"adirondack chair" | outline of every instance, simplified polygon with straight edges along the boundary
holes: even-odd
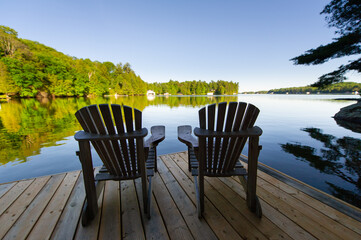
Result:
[[[252,212],[255,212],[258,217],[262,217],[262,212],[260,203],[256,194],[256,188],[258,157],[261,147],[259,144],[259,137],[262,133],[262,130],[254,125],[260,110],[253,105],[242,102],[230,102],[227,109],[227,102],[223,102],[218,104],[217,120],[215,117],[216,113],[216,104],[210,105],[199,110],[199,119],[200,127],[195,127],[194,132],[196,139],[192,134],[192,127],[188,125],[178,127],[178,139],[188,146],[188,167],[194,177],[196,192],[198,216],[201,218],[204,208],[204,176],[211,177],[218,177],[239,176],[247,197],[247,205]],[[241,153],[248,139],[249,144],[248,153],[248,171],[245,169],[240,161]]]
[[[165,126],[152,126],[150,139],[143,141],[148,132],[146,128],[142,128],[142,112],[134,108],[134,113],[131,107],[112,104],[110,109],[109,104],[92,105],[84,107],[75,113],[76,117],[84,130],[76,133],[74,137],[78,141],[79,147],[78,155],[82,165],[86,195],[86,202],[83,209],[82,218],[82,222],[83,226],[87,226],[96,215],[98,210],[97,200],[106,180],[114,180],[118,181],[123,180],[141,178],[144,211],[150,219],[151,183],[151,178],[157,170],[157,158],[156,147],[165,137]],[[104,164],[94,178],[94,172],[90,147],[90,142]],[[147,177],[149,183],[147,188]],[[124,115],[121,113],[123,108]],[[135,123],[133,127],[133,119]]]

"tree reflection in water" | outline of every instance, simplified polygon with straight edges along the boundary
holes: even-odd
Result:
[[[335,175],[347,182],[353,184],[359,190],[355,192],[348,190],[327,181],[326,182],[331,189],[332,195],[361,208],[361,140],[350,137],[336,138],[335,136],[328,134],[324,134],[321,129],[315,128],[305,128],[301,130],[308,133],[310,137],[323,143],[323,148],[321,148],[319,154],[316,148],[298,143],[291,143],[281,144],[282,150],[295,156],[297,160],[308,162],[310,166],[326,174]]]
[[[28,157],[41,154],[41,148],[61,145],[60,141],[65,139],[66,137],[73,136],[75,131],[82,129],[74,115],[77,110],[87,105],[104,103],[126,105],[137,108],[142,111],[148,106],[168,106],[171,108],[176,108],[180,106],[191,107],[195,108],[214,103],[226,101],[237,101],[237,96],[214,96],[210,97],[188,96],[157,97],[153,100],[149,101],[146,96],[137,96],[131,97],[122,96],[124,97],[96,98],[82,98],[30,99],[16,99],[8,102],[0,103],[0,167],[9,163],[15,165],[23,163],[27,161]]]

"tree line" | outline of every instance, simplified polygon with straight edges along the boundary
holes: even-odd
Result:
[[[230,94],[238,92],[238,83],[228,82],[220,80],[216,82],[207,83],[203,81],[194,81],[180,82],[171,80],[167,83],[157,83],[149,84],[143,81],[142,78],[133,71],[129,63],[119,63],[92,61],[88,59],[80,59],[66,55],[54,49],[34,41],[18,38],[18,33],[13,29],[6,26],[0,25],[0,94],[23,97],[48,96],[95,96],[112,95],[116,94],[121,95],[144,95],[148,89],[152,90],[159,94],[167,93],[188,95],[195,94],[205,94],[212,91],[216,94]]]
[[[187,95],[204,95],[208,93],[212,93],[218,95],[231,95],[238,92],[239,84],[235,82],[229,81],[217,80],[219,81],[212,81],[208,83],[204,81],[195,81],[197,80],[181,82],[171,80],[166,83],[152,83],[148,85],[150,89],[154,91],[158,94],[164,94],[166,93],[174,95],[178,94]]]
[[[321,89],[317,87],[308,86],[304,87],[292,87],[288,88],[272,89],[267,92],[268,93],[272,93],[283,94],[287,93],[294,94],[303,94],[310,93],[314,94],[321,93],[327,94],[336,93],[345,93],[360,92],[361,87],[361,83],[351,82],[341,82],[343,83],[338,83],[330,85]]]
[[[278,94],[308,94],[306,93],[315,94],[321,93],[324,94],[335,94],[342,93],[340,94],[348,93],[352,93],[359,92],[360,94],[361,87],[361,83],[351,82],[341,82],[343,83],[339,83],[328,85],[328,86],[321,89],[317,87],[308,86],[300,87],[295,87],[283,88],[267,90],[263,91],[251,92],[243,92],[250,94],[254,93],[259,94],[273,94],[271,93]]]

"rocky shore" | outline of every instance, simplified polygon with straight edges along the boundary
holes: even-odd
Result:
[[[334,118],[339,125],[351,130],[355,132],[357,132],[361,133],[361,101],[358,101],[357,103],[341,108],[339,112],[335,114]]]

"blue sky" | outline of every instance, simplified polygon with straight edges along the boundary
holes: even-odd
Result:
[[[6,1],[0,0],[0,25],[6,25],[18,31],[20,37],[40,42],[66,54],[80,58],[117,63],[129,62],[135,72],[148,82],[166,82],[171,79],[180,81],[193,80],[223,80],[239,82],[240,91],[263,90],[274,88],[308,85],[316,81],[318,77],[333,70],[350,59],[334,60],[322,65],[314,66],[294,66],[290,59],[320,45],[329,43],[334,36],[334,30],[327,27],[324,16],[319,14],[329,1],[323,0],[274,0],[234,1],[230,0],[218,1],[185,0],[179,1],[155,1],[75,0],[12,0]],[[360,74],[350,73],[350,80],[361,82]]]

